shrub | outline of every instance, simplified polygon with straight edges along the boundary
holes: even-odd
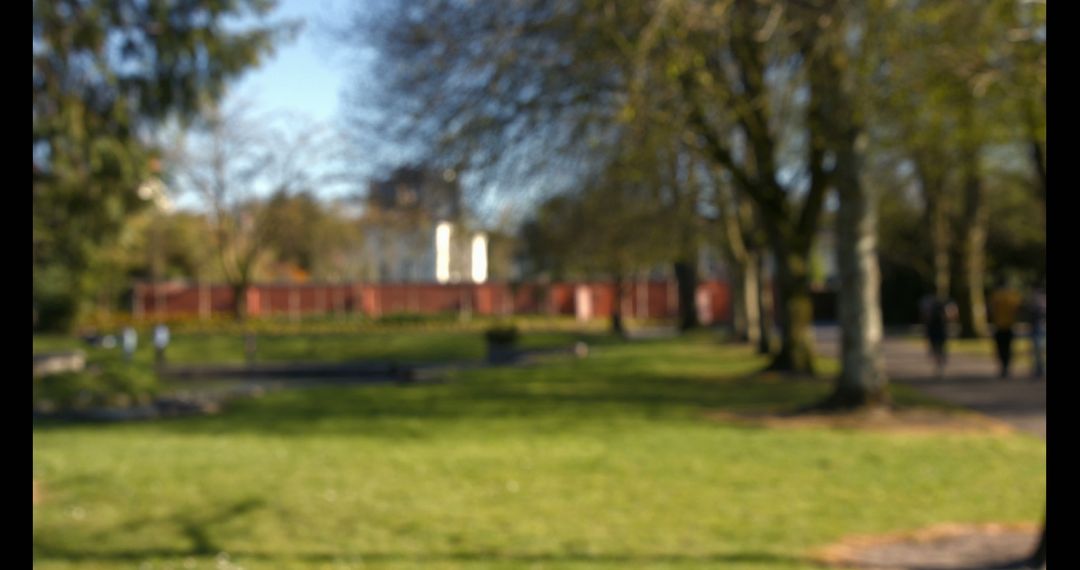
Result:
[[[505,325],[503,326],[494,326],[486,330],[485,337],[489,343],[500,345],[511,345],[515,344],[519,337],[518,329],[512,325]]]
[[[390,313],[382,316],[377,319],[377,323],[381,325],[414,325],[445,324],[457,322],[458,317],[457,313],[444,313],[430,314],[408,313]]]
[[[42,408],[50,410],[65,410],[104,406],[117,407],[125,407],[134,403],[147,400],[157,393],[159,386],[156,376],[147,369],[128,363],[108,362],[81,372],[70,372],[46,376],[34,380],[33,397],[35,408]]]

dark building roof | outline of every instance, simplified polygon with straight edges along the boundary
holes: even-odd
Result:
[[[425,213],[433,218],[450,220],[459,218],[462,212],[460,187],[455,177],[447,177],[433,170],[410,166],[398,168],[388,177],[371,181],[369,185],[368,201],[370,206],[386,211],[412,211]]]

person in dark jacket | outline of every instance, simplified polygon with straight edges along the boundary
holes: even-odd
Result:
[[[1044,289],[1040,286],[1036,286],[1030,295],[1027,304],[1026,310],[1030,328],[1031,343],[1033,352],[1033,379],[1041,379],[1045,377],[1045,350],[1046,328],[1046,297]]]
[[[923,299],[922,306],[922,316],[931,354],[935,364],[937,377],[943,377],[947,359],[946,345],[948,337],[948,327],[950,322],[956,318],[956,305],[946,298],[932,295]]]
[[[1012,359],[1012,342],[1014,338],[1014,329],[1023,305],[1023,298],[1016,286],[1014,278],[1001,278],[998,286],[989,297],[989,316],[994,328],[994,337],[1000,369],[1000,378],[1005,379],[1009,378],[1010,366]]]

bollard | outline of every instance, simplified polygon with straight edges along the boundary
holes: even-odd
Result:
[[[170,338],[168,327],[163,324],[158,324],[154,330],[155,362],[156,366],[160,368],[165,364],[165,351],[168,345]]]
[[[137,347],[137,334],[133,327],[128,326],[123,329],[122,334],[122,346],[125,360],[130,362]]]
[[[245,353],[245,359],[248,365],[253,365],[256,360],[256,336],[252,333],[247,333],[245,336],[245,343],[244,347]]]

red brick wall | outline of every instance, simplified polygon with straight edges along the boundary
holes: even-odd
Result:
[[[503,283],[441,285],[437,284],[304,284],[286,285],[274,284],[254,285],[248,291],[249,311],[252,315],[302,315],[332,313],[360,313],[377,316],[393,313],[415,313],[428,314],[456,312],[467,308],[478,315],[529,314],[576,315],[575,290],[580,286],[589,287],[593,317],[609,317],[614,303],[614,287],[611,283],[591,282],[587,283],[521,284],[513,288]],[[134,314],[140,317],[198,315],[203,306],[211,314],[227,314],[232,310],[233,290],[227,285],[198,286],[182,284],[140,284],[135,287]],[[669,318],[675,316],[677,311],[673,282],[655,281],[644,283],[635,281],[624,283],[624,317]],[[712,322],[727,322],[731,319],[730,290],[725,282],[705,281],[698,287],[708,295]]]

